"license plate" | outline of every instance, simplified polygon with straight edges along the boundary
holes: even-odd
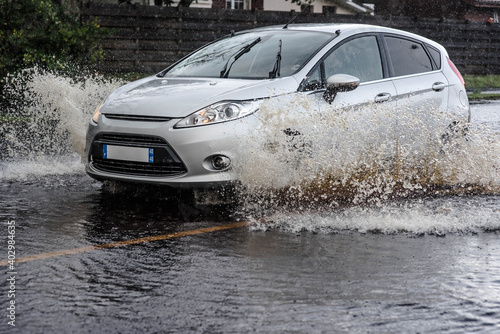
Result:
[[[108,145],[104,144],[103,147],[103,159],[107,159],[122,160],[138,162],[154,163],[154,148],[131,147],[123,146]]]

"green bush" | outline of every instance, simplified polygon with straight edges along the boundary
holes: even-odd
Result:
[[[78,16],[65,11],[61,6],[54,3],[50,0],[0,0],[0,80],[4,80],[7,74],[16,72],[23,69],[38,66],[46,69],[63,71],[68,69],[68,64],[77,65],[95,63],[103,59],[103,51],[98,42],[107,33],[99,27],[96,21],[86,22],[80,22]]]

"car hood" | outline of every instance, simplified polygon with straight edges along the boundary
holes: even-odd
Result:
[[[106,100],[101,109],[103,114],[141,115],[146,116],[160,116],[178,118],[187,116],[200,109],[217,102],[229,100],[250,100],[270,97],[279,94],[286,94],[297,90],[298,82],[292,77],[275,79],[255,80],[208,78],[169,78],[149,77],[131,83],[121,87],[112,93]]]

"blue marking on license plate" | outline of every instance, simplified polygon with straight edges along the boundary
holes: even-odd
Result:
[[[154,148],[149,148],[149,163],[154,163]]]
[[[103,159],[107,159],[107,146],[105,143],[103,146]]]

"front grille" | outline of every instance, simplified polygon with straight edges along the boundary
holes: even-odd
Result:
[[[181,175],[188,171],[179,157],[163,138],[154,136],[135,135],[125,134],[104,133],[97,135],[92,145],[91,160],[94,167],[99,170],[107,172],[127,175],[144,176],[155,176],[160,177]],[[112,145],[136,147],[154,148],[154,163],[107,159],[103,158],[103,145]]]
[[[113,173],[141,176],[173,176],[186,173],[186,169],[182,163],[155,163],[153,164],[129,161],[113,160],[98,158],[94,158],[93,163],[94,167],[100,170]]]
[[[120,120],[131,121],[135,121],[156,122],[164,122],[169,121],[172,119],[168,117],[158,116],[149,116],[137,115],[115,114],[103,114],[106,118]]]
[[[129,145],[138,143],[142,144],[153,145],[169,145],[163,138],[155,136],[141,135],[125,134],[103,133],[96,136],[95,141],[102,140],[108,142],[113,142],[113,143]]]

